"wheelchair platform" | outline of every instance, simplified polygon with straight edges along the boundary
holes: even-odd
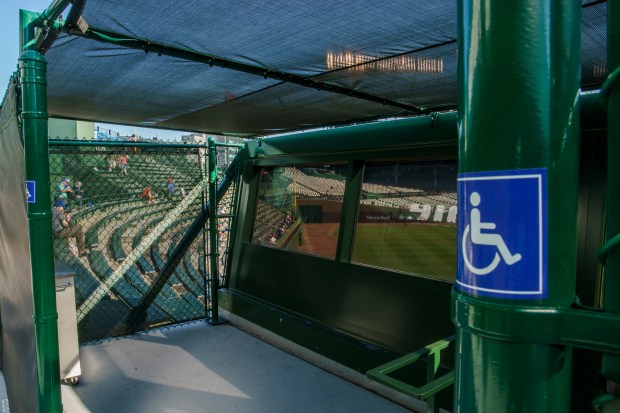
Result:
[[[388,413],[405,412],[409,410],[365,389],[340,378],[274,346],[240,330],[231,324],[212,326],[203,321],[149,333],[81,347],[82,376],[78,386],[61,385],[64,411],[68,413],[109,412],[112,405],[115,413],[154,412],[212,412],[259,413],[292,412],[298,413],[323,412],[377,412]]]

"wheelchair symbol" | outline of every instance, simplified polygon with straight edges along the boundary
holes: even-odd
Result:
[[[26,199],[27,203],[35,203],[35,181],[26,181]]]
[[[478,192],[473,192],[470,197],[470,202],[473,207],[470,214],[470,224],[466,225],[463,233],[462,242],[462,253],[465,264],[470,271],[477,275],[486,275],[492,272],[499,264],[502,258],[507,265],[513,265],[521,260],[521,254],[511,254],[502,237],[500,234],[484,232],[481,230],[496,230],[496,224],[491,222],[482,222],[480,211],[477,207],[481,202],[481,198]],[[468,236],[470,236],[471,244],[478,245],[495,246],[497,249],[491,262],[486,267],[480,268],[476,267],[468,260],[466,247]]]

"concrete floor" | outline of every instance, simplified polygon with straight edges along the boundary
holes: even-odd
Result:
[[[9,413],[8,400],[7,395],[6,388],[3,375],[2,375],[0,371],[0,413]]]
[[[205,323],[194,323],[147,334],[84,347],[80,351],[82,375],[78,386],[62,385],[64,413],[94,412],[134,413],[149,412],[176,413],[186,412],[225,413],[229,412],[242,413],[303,413],[318,412],[393,413],[410,411],[398,405],[336,376],[238,329],[230,324],[213,327]]]

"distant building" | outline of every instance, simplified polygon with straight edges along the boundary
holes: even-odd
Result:
[[[72,120],[49,118],[48,123],[48,136],[52,139],[73,139],[92,140],[94,137],[94,122],[89,122]]]
[[[190,134],[188,135],[183,135],[182,134],[181,139],[183,143],[205,143],[207,138],[205,134]]]
[[[209,137],[213,137],[217,143],[226,143],[243,144],[246,139],[238,137],[225,136],[221,135],[203,134],[189,134],[187,135],[182,135],[181,139],[183,143],[205,143]]]

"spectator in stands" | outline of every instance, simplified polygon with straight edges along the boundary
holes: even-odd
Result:
[[[108,155],[108,172],[111,172],[115,170],[117,165],[116,156],[112,154]]]
[[[150,184],[149,186],[148,184],[143,190],[141,194],[141,197],[147,200],[147,203],[150,203],[155,202],[155,194],[152,193]]]
[[[221,223],[219,223],[217,224],[218,230],[218,240],[221,241],[225,241],[226,239],[226,237],[227,229],[225,225]]]
[[[127,159],[126,155],[123,154],[120,158],[119,163],[120,171],[119,175],[127,175]]]
[[[181,199],[185,198],[186,194],[186,192],[184,188],[185,187],[180,187],[179,191]]]
[[[228,237],[228,231],[229,231],[227,226],[225,225],[223,225],[220,231],[222,240],[226,240]]]
[[[171,179],[173,178],[168,178],[167,181],[167,193],[168,197],[170,197],[174,196],[175,189],[173,180]]]
[[[76,181],[75,185],[72,192],[73,192],[73,198],[78,202],[80,207],[82,206],[83,198],[83,192],[82,185],[81,181]]]
[[[72,189],[70,186],[70,180],[67,178],[63,178],[59,185],[58,184],[57,189],[56,198],[62,200],[67,200],[69,194],[73,195],[72,193]]]
[[[88,252],[85,246],[85,239],[81,224],[77,224],[73,222],[70,214],[65,213],[64,209],[66,205],[63,200],[55,200],[52,212],[52,224],[53,236],[56,238],[62,238],[75,237],[79,252],[79,256],[84,256]]]

